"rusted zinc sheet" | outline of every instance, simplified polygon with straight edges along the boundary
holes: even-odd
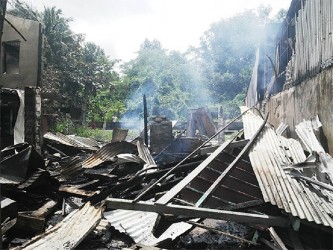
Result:
[[[113,157],[119,154],[137,152],[137,148],[135,144],[130,143],[130,142],[123,141],[121,142],[116,142],[110,143],[104,146],[92,155],[85,160],[83,161],[82,166],[84,168],[92,168],[97,166],[102,163],[107,161],[111,161]]]
[[[49,249],[73,249],[97,226],[101,219],[102,215],[102,207],[96,208],[89,203],[87,203],[80,209],[76,209],[71,213],[62,221],[44,233],[33,238],[22,246],[15,249],[42,249],[40,250]]]
[[[111,142],[121,141],[125,141],[126,138],[128,133],[128,129],[126,129],[114,128],[112,133],[112,137]]]
[[[88,148],[92,150],[96,150],[99,149],[99,145],[98,145],[97,141],[96,141],[92,139],[80,137],[72,135],[66,135],[59,133],[54,134],[50,132],[47,132],[43,137],[48,140],[52,141],[69,146],[80,148]]]
[[[306,157],[301,147],[300,143],[294,140],[287,141],[278,136],[269,125],[266,125],[263,132],[254,145],[249,154],[250,159],[262,193],[265,202],[269,202],[277,206],[293,216],[326,226],[333,227],[333,222],[332,218],[333,212],[333,204],[319,193],[312,186],[292,178],[289,174],[285,173],[282,166],[306,161]],[[261,124],[263,119],[250,111],[246,113],[243,117],[245,138],[251,138]]]
[[[100,148],[101,145],[102,144],[91,138],[87,138],[74,135],[68,135],[67,137],[71,139],[76,143],[81,145],[83,147],[91,148],[95,148],[96,150]]]

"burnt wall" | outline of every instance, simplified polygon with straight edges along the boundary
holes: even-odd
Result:
[[[270,113],[269,118],[270,123],[277,127],[281,121],[285,123],[289,126],[289,137],[297,138],[295,131],[295,125],[296,125],[305,119],[310,119],[318,115],[320,120],[323,125],[321,136],[321,141],[323,145],[330,154],[333,155],[333,112],[332,114],[333,106],[333,67],[325,70],[313,77],[304,81],[300,84],[282,92],[270,98],[268,102],[265,110]]]
[[[42,43],[41,26],[39,22],[29,20],[12,16],[6,14],[6,19],[18,30],[16,31],[9,23],[5,22],[3,28],[3,32],[1,45],[0,66],[0,87],[13,88],[18,88],[22,89],[29,86],[40,86],[41,47]]]

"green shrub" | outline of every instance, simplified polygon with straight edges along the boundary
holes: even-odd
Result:
[[[109,142],[112,140],[112,131],[110,130],[94,129],[87,127],[83,127],[79,125],[74,125],[72,121],[69,119],[63,119],[65,120],[60,120],[55,123],[51,130],[54,132],[59,132],[66,135],[73,134],[83,137],[90,138],[100,141]]]
[[[112,139],[112,131],[110,130],[94,129],[90,128],[86,128],[79,126],[75,128],[75,134],[78,136],[86,137],[87,138],[91,138],[99,141],[110,142]]]

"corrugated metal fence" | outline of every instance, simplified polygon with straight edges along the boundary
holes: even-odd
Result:
[[[323,69],[333,65],[333,37],[332,33],[333,23],[333,1],[329,0],[305,0],[302,7],[299,11],[296,23],[296,32],[295,57],[293,78],[294,82],[298,82],[310,76],[317,74]]]

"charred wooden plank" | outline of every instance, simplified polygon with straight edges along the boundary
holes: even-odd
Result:
[[[91,173],[85,172],[84,175],[89,178],[92,179],[96,179],[107,182],[116,182],[119,177],[115,176],[117,175],[112,175],[104,173]]]
[[[52,213],[58,204],[58,202],[53,200],[50,200],[37,210],[32,212],[31,215],[35,217],[45,218],[46,217],[51,213]]]
[[[87,203],[80,209],[75,210],[71,213],[62,221],[44,233],[37,236],[33,238],[22,246],[21,247],[25,249],[74,249],[98,224],[101,219],[103,207],[98,207],[96,208],[89,203]]]
[[[31,234],[40,233],[44,231],[45,222],[45,218],[41,218],[30,215],[32,214],[23,213],[23,212],[18,214],[17,220],[14,228],[17,230],[23,231],[24,233]]]
[[[279,236],[276,232],[273,227],[269,227],[268,229],[271,236],[271,237],[277,246],[282,250],[287,250],[287,248]]]
[[[64,192],[70,194],[72,196],[78,197],[81,198],[90,197],[96,194],[96,192],[94,191],[89,191],[76,188],[73,187],[61,186],[60,185],[59,190],[60,192]]]

